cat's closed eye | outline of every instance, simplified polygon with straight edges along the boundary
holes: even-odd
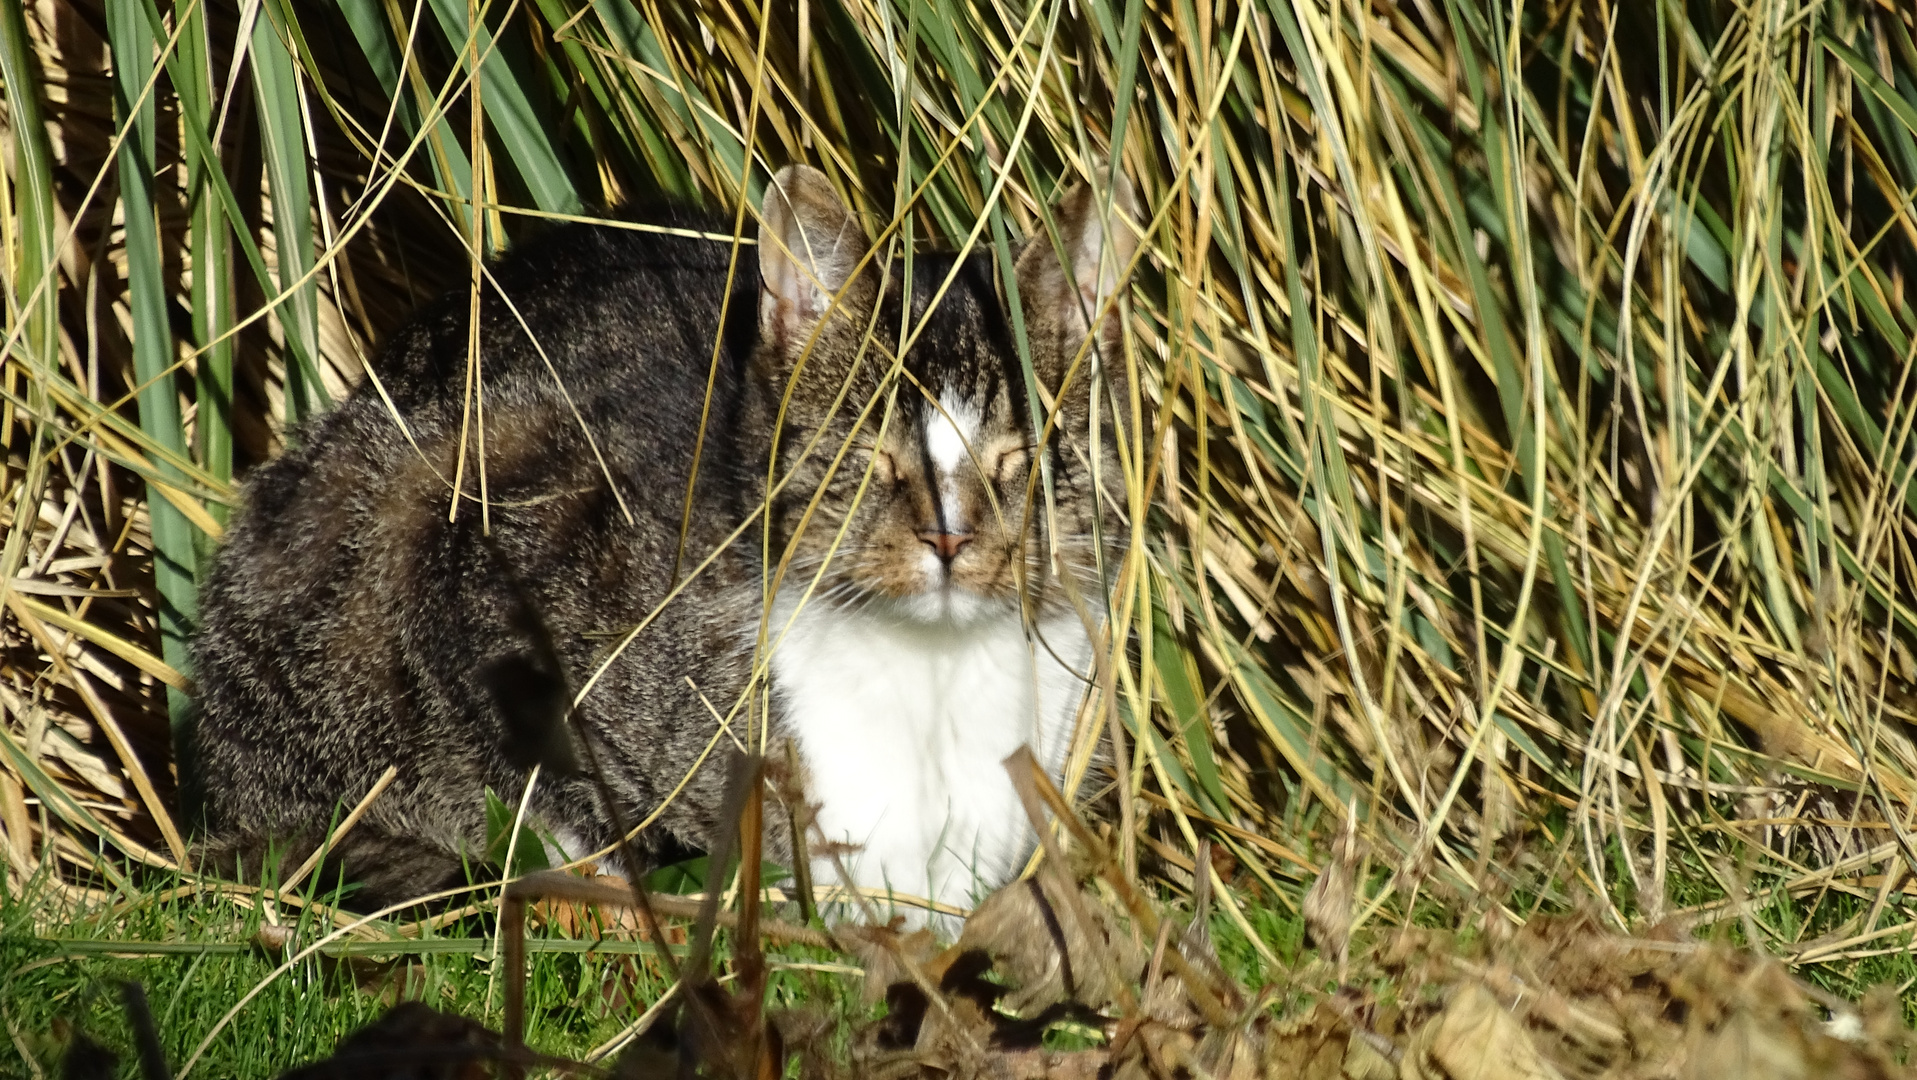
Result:
[[[876,486],[895,486],[902,482],[903,478],[897,466],[896,460],[890,452],[883,450],[873,451],[871,471],[872,483]]]
[[[1007,486],[1021,485],[1028,477],[1030,456],[1026,447],[1016,447],[1001,452],[998,456],[994,468],[995,478],[1000,485]]]

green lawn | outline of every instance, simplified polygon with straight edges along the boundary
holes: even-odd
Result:
[[[120,1076],[137,1075],[122,983],[143,986],[166,1058],[176,1071],[197,1055],[191,1072],[209,1077],[262,1078],[329,1054],[339,1038],[378,1017],[401,996],[501,1028],[504,972],[495,958],[494,919],[482,912],[400,938],[397,923],[381,920],[293,959],[325,933],[305,907],[264,901],[258,891],[209,892],[158,879],[86,902],[62,899],[39,883],[0,899],[0,1009],[15,1057],[0,1073],[54,1077],[75,1031],[122,1055]],[[586,1060],[602,1055],[670,985],[649,945],[616,932],[610,941],[572,935],[546,924],[529,935],[528,1044],[544,1053]],[[1241,881],[1235,889],[1244,917],[1279,964],[1268,967],[1235,920],[1215,912],[1209,924],[1221,964],[1234,983],[1253,991],[1268,988],[1261,1016],[1301,1016],[1340,985],[1330,964],[1307,941],[1296,895],[1277,902]],[[1427,970],[1406,969],[1403,951],[1411,941],[1420,955],[1476,957],[1499,949],[1477,924],[1458,924],[1459,904],[1433,896],[1418,904],[1412,937],[1393,925],[1372,923],[1354,935],[1348,986],[1378,1002],[1430,1000],[1444,982]],[[856,1031],[885,1011],[863,1001],[864,980],[854,959],[820,950],[770,946],[768,1010],[804,1009],[814,1020],[830,1053],[843,1061]],[[1917,1018],[1917,960],[1901,935],[1873,942],[1875,955],[1811,965],[1799,972],[1807,982],[1846,1000],[1861,1000],[1873,986],[1896,989],[1906,1023]],[[1853,925],[1871,907],[1867,899],[1839,894],[1811,902],[1759,897],[1748,913],[1763,935],[1810,941]],[[1081,1026],[1061,1023],[1046,1036],[1048,1047],[1100,1046],[1103,1038]],[[1732,917],[1701,930],[1701,939],[1742,945],[1749,927]],[[269,952],[261,930],[270,923],[289,928],[293,949]],[[723,930],[715,959],[722,977],[731,969]],[[1524,912],[1530,898],[1513,893],[1506,906]],[[1372,890],[1388,885],[1381,872],[1367,882]]]

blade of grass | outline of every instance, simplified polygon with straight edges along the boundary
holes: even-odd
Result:
[[[524,60],[496,47],[493,34],[482,21],[469,26],[465,0],[428,0],[449,45],[462,57],[469,55],[467,44],[469,35],[476,37],[477,55],[483,57],[479,66],[479,83],[485,102],[485,112],[509,160],[538,208],[553,213],[576,213],[581,203],[574,185],[548,137],[549,119],[538,114],[531,101],[536,91]]]
[[[53,161],[39,89],[42,83],[20,4],[0,7],[0,76],[6,84],[13,169],[9,176],[0,177],[0,188],[10,195],[4,238],[7,339],[21,341],[29,371],[27,389],[29,410],[45,410],[44,374],[55,369],[59,353],[59,304]],[[10,401],[0,419],[0,436],[9,459],[0,465],[0,498],[11,492],[16,520],[29,517],[39,503],[46,481],[44,430],[35,424],[24,448],[24,466],[15,485],[13,460],[17,415]],[[5,597],[28,552],[31,530],[11,528],[0,551],[0,597]],[[12,358],[6,357],[8,392],[17,386]]]
[[[199,143],[189,142],[186,154],[188,165],[187,196],[190,218],[188,246],[192,275],[191,310],[195,340],[201,351],[196,363],[198,379],[194,431],[200,463],[213,482],[230,484],[233,477],[233,379],[234,345],[227,333],[234,320],[232,248],[225,216],[207,174],[221,167],[219,160],[199,152]],[[218,112],[206,11],[198,0],[175,0],[174,17],[187,23],[178,40],[175,89],[183,123],[205,132],[210,146]],[[227,519],[227,506],[215,502],[207,508],[222,525]]]
[[[307,128],[300,75],[282,35],[287,17],[277,0],[265,0],[253,28],[249,53],[259,134],[272,201],[275,268],[280,289],[291,289],[274,312],[284,332],[290,358],[286,369],[285,422],[290,426],[325,409],[330,402],[319,373],[318,280],[311,273],[315,265],[313,210],[307,149]]]
[[[163,288],[159,226],[155,215],[156,113],[151,95],[136,110],[133,106],[155,69],[156,41],[150,31],[143,0],[108,0],[106,12],[116,80],[118,116],[123,124],[131,118],[132,134],[120,147],[121,204],[125,222],[134,370],[144,387],[138,397],[142,432],[183,459],[187,456],[185,426],[173,380],[165,375],[173,363],[174,341]],[[159,601],[161,654],[176,671],[190,672],[189,644],[196,620],[199,533],[170,501],[149,498],[154,582]],[[191,702],[178,688],[167,688],[177,755],[190,745]],[[180,475],[162,463],[162,473]]]

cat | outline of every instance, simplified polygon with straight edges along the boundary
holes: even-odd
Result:
[[[643,861],[710,845],[724,821],[725,756],[754,733],[735,704],[754,687],[755,658],[764,657],[770,749],[792,745],[813,822],[813,877],[958,905],[1017,874],[1036,840],[1000,760],[1025,743],[1058,775],[1089,683],[1110,562],[1125,533],[1114,418],[1128,399],[1114,295],[1137,247],[1132,196],[1122,181],[1105,208],[1080,184],[1051,209],[1060,242],[1041,232],[1018,255],[1015,277],[1036,386],[1028,386],[987,256],[957,257],[870,258],[865,234],[822,172],[797,164],[777,173],[763,201],[758,242],[731,267],[730,225],[678,207],[651,212],[647,228],[563,225],[493,264],[479,319],[479,392],[468,400],[468,293],[444,297],[392,336],[369,378],[252,475],[205,585],[194,655],[199,715],[195,737],[209,857],[256,874],[266,851],[302,858],[390,766],[396,778],[328,854],[325,872],[359,883],[358,903],[389,905],[462,883],[487,840],[486,789],[516,806],[537,763],[528,816],[575,855],[610,846],[617,832],[592,778],[602,775]],[[767,857],[790,856],[790,836],[772,829]],[[1032,401],[1053,421],[1035,448]],[[555,721],[582,689],[576,729]]]

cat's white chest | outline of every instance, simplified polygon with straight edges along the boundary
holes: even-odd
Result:
[[[1076,618],[1043,620],[1033,641],[1014,612],[958,627],[916,623],[813,604],[801,611],[772,656],[773,692],[787,732],[796,742],[807,771],[807,799],[819,805],[817,825],[826,838],[858,847],[843,859],[855,883],[963,906],[1018,873],[1036,838],[1001,761],[1025,743],[1054,774],[1061,768],[1084,691],[1092,644]],[[828,885],[841,879],[829,860],[814,859],[814,881]],[[783,603],[774,633],[791,617],[792,606]]]

